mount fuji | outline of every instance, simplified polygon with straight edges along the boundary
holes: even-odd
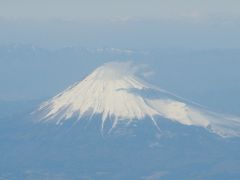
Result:
[[[132,63],[112,62],[100,66],[82,80],[74,84],[51,99],[41,102],[27,102],[11,105],[4,108],[10,110],[9,116],[0,118],[0,179],[22,179],[81,180],[94,179],[115,180],[130,179],[154,180],[162,179],[166,180],[179,179],[216,179],[220,180],[231,179],[240,179],[240,124],[239,118],[214,112],[196,103],[178,96],[162,88],[152,85],[144,80],[147,74],[142,67]]]
[[[101,115],[101,130],[104,131],[104,124],[108,121],[112,124],[109,132],[118,127],[118,125],[123,123],[127,124],[136,123],[144,119],[149,119],[158,130],[161,130],[161,125],[158,119],[162,118],[188,126],[196,126],[204,128],[209,131],[217,134],[223,137],[227,137],[240,136],[240,118],[215,113],[200,105],[180,97],[170,92],[152,85],[146,82],[138,76],[137,67],[136,65],[129,63],[111,62],[100,66],[80,82],[76,83],[51,99],[41,104],[36,113],[40,116],[41,121],[48,122],[55,122],[58,126],[69,120],[75,118],[75,123],[83,119],[92,119],[94,116]]]

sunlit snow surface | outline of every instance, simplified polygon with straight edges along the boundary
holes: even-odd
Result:
[[[240,136],[240,118],[236,117],[231,117],[214,113],[201,106],[178,97],[167,91],[149,84],[142,80],[137,75],[137,67],[130,63],[124,63],[115,62],[105,64],[97,69],[80,82],[75,84],[51,99],[41,104],[37,112],[41,114],[41,121],[53,121],[60,125],[69,119],[75,117],[80,121],[83,116],[87,116],[90,118],[94,115],[101,114],[102,118],[102,128],[104,127],[104,123],[109,119],[114,121],[112,128],[115,128],[120,121],[128,123],[135,121],[141,120],[148,117],[158,129],[162,127],[157,121],[158,117],[162,117],[182,124],[191,126],[191,125],[203,127],[223,137]]]

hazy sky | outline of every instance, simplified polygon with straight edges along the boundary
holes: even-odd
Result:
[[[130,18],[134,18],[138,17],[145,18],[160,18],[164,17],[173,18],[185,17],[204,18],[213,16],[228,17],[240,17],[240,1],[236,0],[181,0],[183,1],[177,0],[20,0],[8,0],[6,1],[0,0],[0,16],[7,18],[19,18],[42,19],[57,18],[70,20],[75,19],[90,19],[113,18],[119,18],[123,20]]]
[[[205,87],[222,90],[217,99],[222,99],[223,90],[221,86],[224,77],[228,77],[226,86],[237,92],[228,91],[233,99],[237,99],[239,79],[239,50],[230,51],[227,49],[240,49],[240,0],[84,0],[0,0],[0,47],[1,62],[0,67],[0,81],[5,83],[0,89],[3,95],[9,94],[10,98],[13,94],[30,96],[30,92],[42,91],[43,86],[50,87],[54,84],[58,84],[59,90],[73,82],[71,78],[67,79],[66,75],[79,79],[79,69],[88,61],[96,62],[119,59],[111,56],[107,58],[100,56],[98,60],[93,60],[92,56],[88,57],[76,56],[67,50],[59,52],[55,55],[42,53],[37,56],[26,48],[24,44],[48,48],[60,48],[75,46],[89,48],[106,48],[136,49],[144,52],[153,49],[166,49],[166,56],[162,55],[162,50],[156,58],[153,54],[153,68],[161,60],[196,59],[195,63],[204,60],[201,69],[197,64],[193,73],[199,69],[200,73],[199,77],[204,83],[207,78]],[[173,88],[179,86],[179,91],[184,87],[179,80],[180,74],[187,72],[184,81],[189,78],[189,84],[195,88],[194,90],[185,87],[187,96],[190,92],[202,91],[203,86],[194,86],[199,80],[189,75],[189,64],[185,63],[183,72],[176,68],[171,71],[167,69],[166,74],[174,77]],[[215,49],[223,49],[221,53],[215,51],[205,56],[199,53],[182,57],[173,53],[175,49],[185,49],[189,50],[196,49],[204,50]],[[208,60],[216,60],[211,66],[209,73],[205,73]],[[164,87],[167,88],[170,82],[164,75],[160,82],[166,82]],[[219,71],[215,74],[217,66],[219,70],[221,58],[226,62]],[[51,65],[47,64],[54,58],[56,63]],[[157,69],[165,70],[166,68],[159,65]],[[59,66],[59,59],[65,61]],[[14,62],[4,58],[13,58]],[[69,60],[74,62],[69,67]],[[36,77],[31,77],[37,70]],[[1,47],[11,44],[5,49]],[[65,75],[67,65],[69,71]],[[227,63],[231,60],[236,62]],[[227,69],[228,64],[232,66]],[[219,82],[218,86],[214,83]],[[212,92],[211,96],[216,94]]]
[[[203,49],[212,48],[240,48],[240,41],[239,37],[240,27],[240,1],[236,0],[142,0],[43,0],[0,0],[0,45],[19,43],[28,44],[35,44],[42,47],[61,47],[70,46],[93,47],[145,48],[199,48]]]

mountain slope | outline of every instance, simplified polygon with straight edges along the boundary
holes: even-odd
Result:
[[[108,63],[101,66],[80,82],[75,84],[56,96],[42,104],[37,111],[43,121],[53,121],[57,124],[61,124],[67,120],[74,117],[79,120],[86,116],[90,119],[95,115],[100,114],[102,118],[102,130],[107,119],[112,121],[112,129],[116,127],[119,122],[123,122],[130,123],[141,120],[145,118],[149,118],[157,128],[162,127],[158,123],[158,117],[162,117],[182,124],[191,126],[191,125],[203,127],[223,137],[232,136],[240,136],[240,119],[236,117],[230,117],[214,113],[200,106],[176,96],[162,89],[156,87],[147,83],[137,76],[137,67],[130,63],[113,63]]]

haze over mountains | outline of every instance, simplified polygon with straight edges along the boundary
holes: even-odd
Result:
[[[153,89],[150,84],[141,81],[145,79],[158,87],[169,90],[178,95],[204,105],[218,114],[231,114],[239,116],[239,71],[238,50],[185,51],[175,50],[132,50],[107,48],[93,49],[71,47],[57,50],[50,50],[29,46],[9,46],[1,48],[0,69],[1,88],[0,117],[0,152],[1,156],[0,171],[0,178],[5,179],[123,179],[212,179],[238,179],[240,170],[240,142],[238,137],[223,138],[220,133],[213,133],[209,126],[195,126],[184,123],[183,116],[171,111],[162,116],[154,117],[159,129],[154,124],[151,118],[146,117],[139,121],[133,121],[129,124],[119,120],[117,126],[108,134],[113,125],[112,121],[105,121],[104,126],[104,133],[101,132],[102,120],[101,114],[95,113],[89,122],[89,116],[83,116],[76,124],[76,118],[72,116],[67,120],[61,120],[61,125],[56,125],[56,121],[47,118],[41,122],[29,115],[38,108],[40,104],[75,83],[85,79],[89,73],[93,81],[87,79],[86,83],[93,82],[102,82],[90,72],[100,73],[100,69],[93,71],[98,67],[109,61],[116,60],[121,63],[131,60],[137,64],[145,63],[150,65],[140,66],[140,72],[134,68],[129,72],[134,72],[133,84],[124,82],[108,88],[110,92],[116,88],[134,102],[142,102],[141,99],[148,100],[154,100],[158,99],[157,104],[151,104],[151,108],[156,108],[159,113],[164,113],[168,108],[163,111],[163,107],[176,107],[185,112],[186,107],[191,110],[192,104],[161,91],[160,96],[141,87]],[[95,112],[112,108],[111,112],[116,113],[115,108],[119,108],[115,101],[98,109],[97,102],[107,102],[108,93],[101,97],[103,101],[96,101],[100,96],[94,90],[93,86],[81,84],[76,84],[67,92],[45,104],[53,110],[51,115],[61,115],[57,106],[52,106],[56,101],[60,108],[67,104],[72,106],[66,115],[71,115],[71,110],[85,110],[83,106],[96,108]],[[124,98],[118,96],[124,111],[132,106],[134,111],[140,107],[147,113],[145,104],[124,104]],[[164,103],[159,110],[159,101],[166,97],[184,103],[174,106]],[[88,91],[82,91],[82,85],[86,86],[90,94],[95,92],[95,96],[86,96]],[[131,88],[141,88],[127,93],[123,88]],[[89,100],[89,104],[80,104],[83,99]],[[109,78],[115,80],[115,69]],[[167,117],[168,113],[182,118]],[[124,71],[124,75],[130,75]],[[80,99],[78,92],[82,95]],[[218,122],[222,122],[219,117]],[[108,78],[104,81],[109,82]]]
[[[191,1],[137,0],[91,0],[87,1],[79,0],[9,0],[0,2],[0,180],[149,180],[240,180],[240,174],[240,92],[240,42],[239,38],[240,26],[240,1],[232,0]]]

